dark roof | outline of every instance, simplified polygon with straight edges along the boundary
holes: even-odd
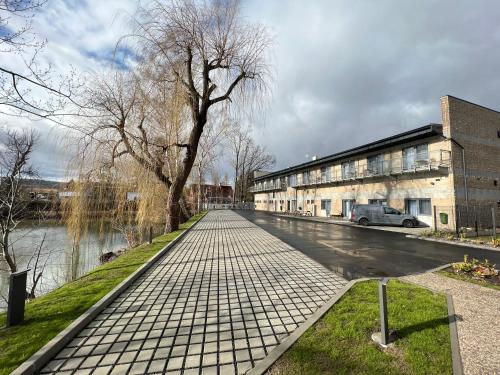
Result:
[[[324,157],[290,167],[255,178],[254,181],[260,181],[294,172],[329,163],[368,152],[371,152],[390,147],[410,142],[415,140],[422,139],[434,136],[442,135],[442,124],[428,124],[428,125],[389,137],[373,142]]]

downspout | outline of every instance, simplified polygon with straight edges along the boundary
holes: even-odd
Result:
[[[465,148],[457,141],[451,137],[448,138],[443,136],[445,139],[450,141],[460,148],[462,153],[463,174],[464,176],[464,190],[466,206],[467,220],[467,224],[468,226],[469,214],[469,202],[468,195],[467,178],[467,174],[465,156]]]

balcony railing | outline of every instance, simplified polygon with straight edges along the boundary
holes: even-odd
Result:
[[[255,185],[251,187],[250,188],[250,192],[254,192],[252,193],[258,192],[269,191],[286,190],[287,186],[286,182],[284,181],[279,181],[281,182],[276,182],[260,184]]]
[[[425,159],[412,161],[401,157],[393,158],[369,165],[365,162],[356,162],[354,170],[340,170],[336,169],[330,174],[326,174],[316,177],[312,176],[306,181],[298,181],[289,187],[308,187],[347,181],[398,175],[431,171],[445,171],[451,166],[451,156],[449,151],[445,150],[437,150],[429,153],[429,157]],[[270,183],[259,186],[255,184],[251,189],[252,192],[283,190],[287,189],[287,184],[283,182],[280,186]]]

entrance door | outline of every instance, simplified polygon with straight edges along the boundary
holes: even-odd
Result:
[[[331,213],[331,200],[329,199],[322,199],[321,202],[321,210],[324,210],[325,212],[326,217],[329,217]]]
[[[352,207],[355,202],[355,200],[342,200],[342,213],[344,218],[349,219],[350,219],[351,215]]]

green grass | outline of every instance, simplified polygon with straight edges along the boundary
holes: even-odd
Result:
[[[491,284],[484,280],[480,279],[475,279],[466,275],[456,274],[442,270],[435,272],[440,275],[452,278],[458,280],[467,282],[475,284],[492,289],[499,290],[500,290],[500,285]]]
[[[379,320],[377,281],[358,282],[313,326],[270,368],[269,374],[447,374],[452,374],[451,348],[446,300],[444,296],[416,286],[393,280],[387,286],[388,297],[389,327],[398,331],[398,337],[395,346],[384,351],[371,341],[371,334],[380,329]]]
[[[21,325],[5,328],[6,314],[0,314],[0,356],[0,375],[8,374],[43,346],[122,281],[153,256],[161,249],[178,235],[197,221],[204,214],[200,214],[193,217],[187,222],[181,225],[180,230],[155,238],[152,244],[144,244],[128,251],[114,260],[99,267],[82,277],[28,303],[26,307],[25,320]]]

